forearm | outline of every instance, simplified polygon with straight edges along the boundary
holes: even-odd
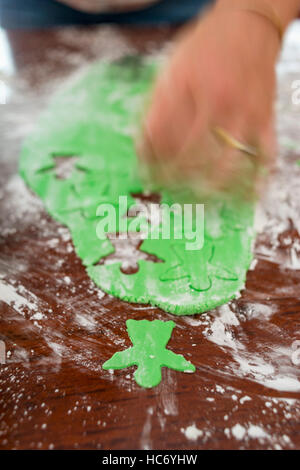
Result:
[[[78,10],[90,13],[96,13],[104,9],[102,8],[106,6],[107,6],[107,2],[104,2],[104,5],[98,0],[57,0],[61,3],[63,3],[68,6]]]
[[[217,0],[217,7],[219,6],[230,9],[233,8],[235,9],[251,7],[252,5],[259,8],[259,4],[261,4],[261,8],[270,8],[270,11],[274,11],[275,13],[280,19],[283,31],[287,28],[290,22],[295,18],[296,18],[300,10],[300,0],[262,0],[258,1],[246,0]]]

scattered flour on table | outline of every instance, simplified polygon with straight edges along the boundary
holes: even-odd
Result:
[[[231,429],[231,432],[234,438],[238,440],[249,439],[247,438],[256,439],[266,439],[270,440],[272,438],[271,437],[261,426],[250,424],[247,428],[239,424],[235,424]],[[230,435],[230,431],[227,427],[225,434]]]
[[[25,315],[25,308],[30,312],[36,312],[39,307],[39,301],[37,297],[33,294],[29,292],[22,286],[18,286],[16,287],[10,284],[3,280],[0,280],[0,301],[1,301],[14,308],[14,310],[23,316]],[[43,315],[40,313],[36,313],[31,317],[34,319],[41,319],[33,316],[37,315]]]
[[[250,426],[248,429],[248,436],[254,439],[266,438],[270,437],[269,436],[262,427],[255,425],[250,425]]]
[[[176,394],[175,394],[177,382],[176,379],[176,373],[168,368],[164,370],[165,375],[164,379],[159,386],[160,387],[159,400],[161,402],[161,406],[166,416],[174,416],[178,415],[178,406]]]
[[[181,428],[181,432],[185,435],[186,438],[190,440],[195,441],[200,437],[203,436],[203,431],[197,428],[194,422],[193,424],[189,426],[186,428]]]
[[[203,335],[210,341],[231,353],[233,361],[231,367],[231,373],[235,373],[237,376],[246,377],[253,381],[272,389],[280,391],[295,392],[300,391],[299,369],[291,362],[292,352],[292,344],[290,348],[280,348],[275,345],[260,345],[257,337],[257,353],[253,353],[247,350],[245,344],[239,341],[237,331],[242,328],[240,321],[236,314],[231,310],[230,304],[219,307],[211,316],[211,322],[203,331]],[[252,303],[251,310],[253,316],[253,309],[257,308],[257,312],[254,317],[258,317],[258,311],[263,318],[263,311],[260,310],[260,303],[256,306]],[[262,318],[264,328],[269,328],[268,323]],[[279,326],[276,331],[279,336],[280,334]]]
[[[153,409],[154,408],[150,407],[147,410],[147,414],[145,423],[142,430],[140,444],[142,449],[145,450],[150,450],[152,447],[151,433],[152,427],[152,423]]]
[[[43,209],[42,201],[29,190],[23,180],[19,175],[13,175],[8,180],[0,189],[0,201],[2,200],[0,217],[1,227],[1,237],[6,237],[15,234],[17,230],[22,230],[23,227],[33,226],[39,223]]]
[[[233,427],[232,427],[231,431],[234,437],[239,440],[243,439],[246,433],[246,429],[242,426],[239,424],[237,424]]]
[[[247,444],[251,440],[257,440],[267,448],[270,448],[280,450],[284,447],[293,448],[290,438],[286,434],[278,433],[269,433],[263,426],[249,423],[248,425],[244,426],[237,424],[230,428],[223,429],[225,434],[229,439],[232,435],[237,441],[241,441],[242,444]]]
[[[297,159],[296,155],[300,153],[299,126],[299,106],[294,105],[291,98],[293,81],[299,79],[300,47],[300,30],[299,21],[295,21],[290,27],[286,35],[277,69],[278,87],[276,110],[277,119],[276,123],[279,147],[278,157],[276,163],[275,177],[271,179],[268,189],[257,211],[255,228],[258,234],[255,252],[257,257],[266,259],[283,267],[293,270],[300,270],[300,207],[299,203],[300,197],[300,187],[299,183],[300,173],[300,168],[296,163]],[[291,238],[283,234],[292,228],[298,232],[298,236]]]

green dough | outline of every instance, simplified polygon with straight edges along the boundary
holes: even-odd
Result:
[[[128,333],[133,345],[134,346],[124,351],[115,353],[111,358],[103,364],[103,369],[107,370],[112,369],[121,369],[136,365],[137,369],[134,374],[135,379],[138,385],[142,387],[149,388],[157,386],[161,381],[161,367],[167,367],[179,371],[192,373],[196,370],[194,365],[184,359],[182,355],[176,354],[165,348],[171,336],[175,323],[172,321],[165,322],[158,320],[151,321],[145,320],[138,321],[134,320],[127,320],[126,322]]]
[[[102,290],[126,301],[151,304],[178,315],[199,313],[209,310],[230,300],[244,287],[246,273],[252,259],[251,246],[253,239],[253,204],[219,200],[205,208],[205,242],[202,250],[186,251],[185,246],[186,239],[177,239],[171,233],[171,240],[146,238],[138,249],[144,256],[138,262],[138,271],[133,274],[122,273],[120,261],[106,263],[104,258],[114,253],[114,246],[110,238],[99,239],[95,232],[102,217],[95,214],[100,203],[111,203],[124,226],[117,224],[115,232],[122,232],[133,220],[137,222],[136,232],[147,222],[138,216],[130,218],[127,211],[136,204],[135,195],[145,191],[138,169],[133,136],[147,94],[156,72],[156,65],[149,60],[138,58],[129,59],[109,64],[103,63],[94,65],[82,76],[63,89],[53,100],[48,109],[40,119],[35,132],[24,144],[20,162],[20,171],[27,184],[42,198],[50,215],[69,228],[76,252],[86,267],[88,274]],[[74,164],[67,176],[63,177],[56,167],[60,159]],[[175,202],[170,193],[163,189],[160,193],[162,202],[170,205]],[[118,207],[119,195],[128,197],[128,207]],[[145,253],[153,256],[154,260],[145,258]]]

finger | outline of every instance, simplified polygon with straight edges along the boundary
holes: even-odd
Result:
[[[192,94],[188,87],[184,74],[180,72],[174,72],[173,77],[171,70],[164,79],[164,82],[159,84],[153,98],[153,102],[145,121],[145,131],[152,143],[152,146],[159,157],[172,160],[175,154],[179,153],[184,144],[195,115],[195,107]]]

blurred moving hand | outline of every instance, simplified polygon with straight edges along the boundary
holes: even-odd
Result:
[[[213,190],[222,191],[240,183],[242,178],[249,181],[249,175],[255,173],[259,164],[271,164],[275,154],[274,114],[273,110],[275,90],[275,65],[280,46],[280,35],[271,21],[255,13],[238,9],[227,11],[214,8],[204,18],[188,28],[178,39],[167,65],[157,79],[150,105],[145,118],[141,138],[137,144],[139,156],[147,165],[156,181],[171,185],[182,182],[201,187],[205,184],[208,191]],[[257,156],[252,157],[228,145],[213,132],[216,127],[223,129],[238,141],[257,149]]]

